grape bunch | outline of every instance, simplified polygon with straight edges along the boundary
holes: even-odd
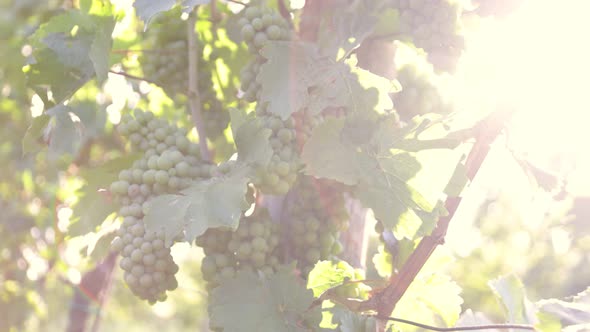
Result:
[[[342,192],[325,182],[309,177],[301,177],[293,190],[293,195],[287,205],[283,221],[284,238],[288,240],[290,256],[296,259],[306,277],[317,261],[333,259],[342,252],[342,245],[339,241],[340,232],[348,228],[349,218]]]
[[[452,110],[452,104],[444,97],[445,95],[442,91],[436,75],[432,71],[415,64],[406,64],[397,71],[397,79],[400,83],[402,87],[401,91],[391,96],[395,107],[402,119],[407,120],[416,115],[420,115],[430,113],[449,114]]]
[[[188,59],[187,22],[183,21],[177,17],[165,17],[165,24],[155,27],[155,37],[152,41],[151,51],[143,53],[141,61],[145,75],[165,90],[169,95],[185,94],[188,90],[189,73],[188,69],[189,63]],[[203,55],[203,44],[198,40],[198,48],[200,52],[198,59],[198,87],[201,103],[202,116],[205,127],[205,133],[208,138],[214,139],[220,136],[228,125],[230,118],[228,110],[224,108],[213,87],[212,72],[214,70],[211,61],[206,61]]]
[[[298,173],[301,168],[301,162],[298,155],[296,138],[295,121],[293,117],[283,120],[278,116],[269,113],[266,105],[258,105],[256,112],[258,117],[262,119],[265,128],[271,129],[270,144],[273,150],[273,154],[267,167],[262,167],[257,169],[255,178],[253,182],[263,193],[275,195],[282,195],[286,194],[295,182],[297,178]]]
[[[453,70],[459,57],[464,47],[464,38],[461,33],[460,18],[462,9],[460,5],[457,1],[449,0],[390,0],[390,6],[399,10],[399,35],[402,39],[410,38],[416,47],[424,49],[436,67],[446,71]]]
[[[255,81],[261,66],[266,60],[259,55],[259,51],[270,41],[287,41],[291,39],[291,30],[288,21],[283,18],[278,11],[265,6],[261,2],[257,1],[250,4],[244,11],[243,16],[239,19],[238,24],[241,30],[241,36],[246,43],[250,52],[256,55],[242,70],[240,75],[241,85],[241,89],[244,93],[243,99],[250,102],[254,102],[258,99],[258,95],[260,88],[260,84]]]
[[[167,92],[173,95],[179,93],[186,93],[188,86],[188,57],[187,29],[186,22],[177,17],[167,15],[161,24],[150,29],[151,37],[150,51],[143,53],[139,63],[142,63],[144,74],[154,82],[160,86]]]
[[[241,36],[246,43],[250,51],[254,54],[258,54],[260,50],[270,41],[288,41],[291,37],[291,32],[289,22],[282,17],[279,12],[266,6],[260,1],[255,1],[244,9],[244,15],[239,19],[238,24],[241,30]]]
[[[267,211],[263,209],[257,209],[252,215],[242,218],[238,227],[235,231],[218,229],[209,229],[195,240],[196,244],[204,249],[205,256],[203,259],[201,267],[204,279],[208,282],[209,287],[215,287],[222,278],[234,277],[237,271],[250,270],[258,270],[268,274],[273,273],[280,262],[278,249],[279,239],[279,224],[272,221]]]
[[[265,59],[259,56],[250,61],[241,71],[240,76],[241,89],[244,93],[242,98],[249,102],[255,102],[259,97],[259,93],[262,86],[255,80],[258,74],[261,66],[265,61]]]
[[[128,115],[124,116],[118,128],[121,134],[129,138],[133,150],[143,152],[142,158],[134,162],[131,168],[123,170],[118,174],[118,180],[111,184],[110,191],[115,202],[120,205],[119,215],[124,219],[111,246],[112,250],[121,253],[120,267],[125,271],[124,280],[135,295],[152,303],[165,300],[167,291],[174,290],[177,286],[175,275],[178,269],[165,242],[164,234],[147,230],[142,219],[149,208],[150,199],[162,194],[177,192],[189,186],[193,180],[209,178],[212,166],[202,162],[197,145],[191,142],[184,136],[185,132],[164,120],[158,119],[150,112],[135,111],[135,117]]]

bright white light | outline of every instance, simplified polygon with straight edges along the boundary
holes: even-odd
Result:
[[[579,163],[589,164],[590,158],[585,142],[590,142],[590,131],[585,128],[590,121],[590,101],[587,81],[590,76],[590,45],[587,41],[590,24],[586,14],[590,11],[590,1],[582,0],[553,1],[549,0],[526,1],[521,8],[503,20],[486,19],[479,26],[466,28],[467,50],[458,67],[459,92],[458,101],[465,114],[480,114],[509,104],[517,111],[509,128],[509,145],[535,162],[558,171],[567,171]]]

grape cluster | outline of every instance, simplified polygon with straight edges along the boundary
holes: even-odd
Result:
[[[285,41],[291,39],[291,31],[288,21],[281,16],[279,12],[262,4],[261,1],[252,2],[244,11],[244,15],[239,19],[238,24],[241,30],[241,35],[243,39],[247,44],[249,49],[252,53],[256,54],[270,41]]]
[[[188,82],[188,59],[187,27],[185,22],[176,17],[166,17],[165,23],[150,29],[153,34],[150,41],[151,50],[143,53],[139,63],[142,63],[144,74],[170,94],[183,93],[187,92]]]
[[[341,191],[331,186],[331,184],[308,177],[301,177],[293,190],[294,195],[290,199],[286,208],[283,225],[289,225],[283,227],[285,237],[289,243],[290,255],[296,259],[306,277],[317,261],[332,259],[342,251],[342,245],[339,241],[340,232],[348,228],[349,217]]]
[[[244,93],[243,99],[252,103],[257,100],[260,88],[260,84],[256,82],[256,78],[259,72],[261,66],[266,60],[259,55],[259,51],[270,41],[286,41],[291,39],[291,30],[288,21],[283,18],[278,11],[265,6],[258,1],[252,3],[243,11],[243,15],[238,22],[243,40],[247,43],[248,49],[257,56],[242,69],[240,77],[241,81],[241,89]]]
[[[464,38],[460,32],[460,18],[462,8],[458,2],[450,0],[391,0],[390,3],[392,7],[399,10],[399,35],[403,38],[411,38],[414,44],[418,47],[423,49],[427,52],[430,59],[437,67],[443,70],[452,70],[464,47]]]
[[[266,105],[259,104],[256,111],[258,117],[262,119],[265,128],[271,129],[270,144],[273,150],[273,155],[267,167],[262,167],[257,169],[255,178],[253,182],[263,193],[277,195],[282,195],[286,194],[295,182],[299,171],[301,167],[301,162],[298,155],[296,138],[295,121],[293,117],[283,120],[278,116],[268,112]]]
[[[204,279],[208,282],[209,287],[215,287],[221,279],[235,276],[237,271],[248,270],[258,270],[268,274],[273,273],[279,263],[278,247],[279,241],[279,224],[272,221],[267,211],[257,209],[252,215],[242,218],[238,227],[235,231],[218,229],[209,229],[195,240],[196,244],[204,249],[205,256],[203,259],[201,267]]]
[[[184,94],[188,91],[189,72],[188,68],[189,62],[188,58],[187,23],[176,17],[167,17],[164,25],[155,28],[155,37],[152,43],[152,51],[143,53],[141,61],[145,75],[171,95]],[[198,88],[202,105],[202,114],[206,136],[212,139],[219,137],[228,126],[230,118],[229,113],[217,97],[213,86],[211,61],[206,61],[202,53],[203,45],[199,40],[198,48],[201,52],[198,59]]]
[[[403,66],[398,70],[396,79],[402,84],[402,90],[392,96],[395,107],[402,119],[407,120],[414,116],[429,113],[439,113],[444,114],[452,112],[452,106],[450,102],[446,100],[439,84],[436,76],[433,72],[414,64],[408,64]]]
[[[124,280],[135,295],[152,303],[165,300],[167,291],[175,289],[177,285],[175,274],[178,269],[165,242],[164,234],[150,231],[145,228],[143,218],[149,207],[149,199],[162,194],[176,192],[189,186],[192,181],[209,177],[212,166],[201,162],[198,146],[190,141],[184,136],[185,132],[164,120],[158,119],[150,112],[135,111],[135,117],[125,114],[118,128],[121,134],[128,137],[134,150],[143,152],[142,158],[134,162],[131,168],[123,170],[118,174],[118,180],[111,184],[110,191],[115,201],[120,205],[119,214],[124,219],[111,246],[112,250],[121,253],[120,267],[125,271]]]
[[[242,98],[249,102],[255,102],[259,97],[259,93],[262,86],[255,80],[258,74],[261,66],[265,61],[265,59],[259,56],[250,61],[241,71],[240,76],[241,89],[244,93]]]

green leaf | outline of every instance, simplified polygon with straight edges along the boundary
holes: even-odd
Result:
[[[238,272],[236,278],[226,280],[218,287],[212,290],[210,302],[210,313],[211,325],[226,332],[256,331],[263,332],[274,332],[278,331],[291,332],[301,332],[310,330],[302,325],[308,310],[314,299],[311,290],[306,290],[303,281],[295,275],[292,267],[281,267],[275,274],[268,276],[246,271]]]
[[[210,0],[183,0],[181,6],[182,4],[183,9],[185,12],[189,12],[193,10],[195,6],[204,5],[209,4]]]
[[[448,196],[453,197],[459,197],[465,187],[469,181],[469,179],[467,176],[467,170],[465,166],[462,162],[459,162],[451,178],[444,191]]]
[[[24,135],[22,143],[23,147],[23,153],[29,153],[37,151],[40,147],[38,140],[43,136],[43,132],[46,127],[51,119],[51,116],[44,114],[40,115],[40,116],[33,118],[31,124]]]
[[[32,88],[48,89],[52,92],[52,96],[56,103],[60,103],[71,96],[83,85],[91,79],[94,74],[94,69],[91,60],[81,58],[85,52],[88,53],[91,41],[87,35],[84,39],[75,39],[60,33],[54,33],[43,40],[48,43],[47,48],[41,49],[34,52],[35,61],[26,72],[28,81],[28,85]],[[52,48],[60,50],[57,54]]]
[[[99,16],[110,14],[110,6],[100,6],[95,10],[93,5],[92,10],[93,14],[84,13],[78,10],[73,10],[66,13],[52,18],[44,24],[31,36],[30,41],[33,46],[33,61],[24,68],[29,86],[36,91],[49,90],[55,103],[60,103],[69,97],[96,74],[102,81],[106,76],[111,40],[111,34],[114,28],[114,19],[110,16]],[[44,100],[49,99],[40,94]]]
[[[136,154],[127,154],[127,155],[111,160],[97,167],[87,168],[81,169],[80,174],[85,183],[77,192],[78,200],[73,207],[73,214],[72,223],[68,229],[68,235],[73,236],[83,235],[93,231],[114,211],[114,206],[109,200],[106,190],[110,184],[116,180],[120,171],[131,167],[132,163],[140,157]]]
[[[245,205],[245,197],[249,180],[247,175],[248,169],[243,167],[235,167],[236,170],[225,176],[197,182],[179,194],[160,195],[149,202],[149,207],[144,220],[147,228],[153,231],[164,231],[167,245],[171,245],[174,239],[184,231],[185,239],[192,239],[204,233],[207,229],[219,227],[236,230]]]
[[[460,295],[462,289],[447,276],[438,273],[432,274],[423,274],[414,280],[402,298],[396,306],[392,314],[394,316],[427,324],[436,325],[442,320],[446,326],[453,326],[460,316],[463,300]]]
[[[269,163],[273,154],[273,150],[269,140],[272,131],[264,127],[262,121],[258,118],[254,117],[252,112],[250,115],[235,109],[230,110],[232,132],[238,153],[238,160],[247,164],[258,165],[264,167]]]
[[[310,271],[307,284],[307,288],[312,290],[315,297],[319,297],[323,293],[329,289],[342,284],[347,279],[355,279],[355,273],[354,268],[347,263],[343,261],[337,263],[330,261],[320,261],[315,264],[314,268]]]
[[[268,103],[268,111],[279,116],[285,121],[291,114],[300,110],[307,103],[309,82],[307,78],[307,74],[313,61],[312,50],[299,43],[277,42],[273,42],[266,45],[261,51],[261,55],[268,60],[260,67],[260,71],[256,79],[261,85],[260,103]]]
[[[81,143],[82,134],[80,126],[75,124],[70,114],[72,110],[67,106],[59,105],[47,111],[47,114],[53,116],[54,120],[51,125],[49,147],[49,158],[55,160],[64,155],[69,155],[74,156],[76,155]]]
[[[371,111],[382,113],[393,108],[393,104],[389,95],[393,91],[395,86],[394,82],[365,70],[358,68],[352,68],[350,64],[332,61],[318,58],[314,63],[311,69],[307,75],[307,79],[311,82],[309,92],[309,101],[307,104],[308,111],[312,114],[316,114],[328,107],[344,107],[356,113],[363,113]]]
[[[513,275],[508,275],[491,281],[488,283],[495,295],[502,305],[507,315],[507,321],[513,323],[534,323],[536,322],[534,305],[527,299],[524,286],[521,280],[517,277]]]
[[[95,37],[93,41],[88,55],[93,64],[94,70],[99,84],[102,84],[107,79],[109,68],[109,61],[110,53],[112,45],[112,40],[110,32],[102,30],[97,32]]]
[[[384,278],[391,276],[393,271],[399,269],[406,261],[414,250],[415,248],[415,242],[407,239],[398,240],[394,251],[390,252],[386,250],[384,245],[380,245],[378,248],[378,252],[373,256],[372,261],[379,275]]]
[[[570,302],[556,299],[542,300],[536,303],[537,306],[541,312],[552,315],[552,316],[560,320],[562,326],[566,326],[582,324],[587,324],[590,320],[590,288],[589,288],[574,297]]]
[[[322,178],[327,178],[335,180],[348,185],[354,185],[358,183],[361,178],[361,173],[372,165],[370,158],[354,149],[355,148],[340,141],[340,135],[344,127],[344,119],[338,119],[330,118],[316,127],[313,131],[311,136],[305,145],[302,154],[302,159],[306,165],[306,174]]]
[[[133,6],[135,9],[136,13],[145,24],[146,28],[154,17],[154,16],[160,13],[165,12],[173,8],[176,3],[176,0],[135,0]]]
[[[332,322],[339,325],[339,331],[344,332],[371,332],[376,331],[376,320],[372,317],[353,312],[341,306],[337,306],[332,309],[333,315]]]

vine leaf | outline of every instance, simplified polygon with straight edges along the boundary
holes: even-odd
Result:
[[[537,302],[536,304],[540,311],[545,314],[548,314],[560,321],[562,327],[586,324],[590,321],[590,287],[573,297],[570,301],[566,301],[555,299],[542,300]]]
[[[292,266],[282,266],[276,273],[269,276],[248,271],[238,272],[236,278],[224,280],[219,287],[213,289],[211,294],[210,311],[211,325],[221,329],[226,332],[252,331],[269,332],[281,331],[290,332],[309,331],[303,325],[307,312],[314,299],[311,290],[306,290],[303,281],[295,274]]]
[[[145,24],[146,29],[153,17],[162,12],[168,11],[173,8],[176,3],[176,0],[135,0],[133,6],[135,9],[136,13]]]
[[[358,68],[352,69],[353,63],[345,63],[335,62],[324,59],[319,59],[314,62],[313,70],[308,73],[308,79],[314,84],[310,84],[309,101],[307,108],[311,114],[317,114],[329,107],[344,107],[349,109],[354,112],[367,113],[372,110],[381,113],[394,107],[389,94],[395,91],[396,86],[395,82],[374,74],[368,71]]]
[[[40,116],[33,118],[31,124],[24,135],[22,143],[23,147],[23,153],[27,154],[28,153],[34,152],[40,149],[40,145],[37,141],[43,136],[44,130],[51,119],[51,116],[45,114],[40,115]]]
[[[355,272],[354,268],[344,261],[336,263],[331,261],[319,261],[310,272],[308,277],[307,288],[312,290],[315,297],[319,297],[322,293],[343,283],[345,279],[355,279]]]
[[[193,10],[194,8],[195,7],[199,5],[204,5],[209,3],[211,1],[209,0],[183,0],[181,4],[185,12],[189,12]]]
[[[100,190],[117,179],[118,175],[121,170],[130,168],[133,162],[140,157],[138,154],[130,154],[111,160],[98,167],[88,168],[81,169],[80,176],[86,182],[77,192],[78,199],[73,208],[73,214],[72,223],[68,229],[68,235],[73,236],[83,235],[93,231],[112,213],[114,209],[104,194]]]
[[[332,322],[339,325],[339,331],[344,332],[369,332],[376,331],[376,320],[372,317],[367,316],[357,313],[351,311],[341,306],[337,306],[330,310],[333,312]]]
[[[508,275],[492,280],[488,283],[495,295],[502,305],[507,315],[507,321],[513,323],[536,323],[535,310],[534,304],[527,299],[523,283],[519,278],[513,275]]]
[[[54,17],[44,24],[29,38],[34,52],[23,70],[26,74],[29,87],[35,90],[46,103],[49,99],[49,93],[44,94],[39,91],[50,90],[55,104],[59,104],[72,95],[83,85],[96,75],[100,83],[106,79],[109,65],[109,59],[112,42],[111,36],[115,23],[110,7],[106,6],[102,11],[90,14],[75,10]]]
[[[469,181],[467,174],[467,169],[463,163],[459,162],[456,167],[455,170],[444,191],[448,196],[453,197],[459,197]]]
[[[264,167],[269,163],[273,153],[272,147],[269,142],[269,138],[272,133],[270,129],[264,127],[260,118],[256,118],[253,113],[247,114],[236,109],[230,109],[231,127],[238,154],[238,160],[247,164],[258,165]]]
[[[355,185],[359,183],[363,169],[371,168],[371,161],[365,154],[358,152],[355,148],[350,145],[344,144],[340,139],[340,134],[344,128],[345,120],[330,118],[316,127],[313,131],[311,136],[305,145],[302,154],[302,158],[306,165],[306,174],[318,177],[332,179],[348,185]]]
[[[150,201],[148,211],[144,218],[147,229],[158,232],[163,230],[167,246],[171,245],[174,239],[184,232],[185,239],[191,240],[202,234],[209,228],[221,227],[236,230],[242,213],[247,207],[245,199],[249,178],[246,173],[250,170],[246,167],[236,167],[235,171],[231,172],[226,176],[218,177],[194,183],[193,185],[177,194],[161,195]]]
[[[419,321],[422,323],[434,325],[442,320],[447,326],[453,326],[459,318],[463,301],[460,295],[462,289],[446,275],[438,273],[423,274],[414,280],[400,301],[396,305],[392,315],[398,317],[403,317],[408,320]]]
[[[112,46],[112,42],[111,33],[103,29],[98,31],[90,47],[88,55],[93,65],[94,71],[96,75],[98,83],[101,84],[105,82],[108,76],[109,66],[109,53]]]
[[[286,120],[291,114],[299,110],[307,103],[308,97],[308,89],[310,82],[307,77],[314,59],[312,49],[303,45],[298,43],[278,42],[268,43],[261,51],[261,55],[268,60],[260,67],[260,71],[256,79],[261,85],[261,93],[260,98],[262,103],[268,103],[268,108],[269,112],[277,115]]]
[[[387,229],[393,229],[396,237],[412,239],[422,235],[424,231],[432,229],[438,212],[434,210],[435,203],[427,199],[408,182],[422,168],[414,155],[403,151],[388,148],[383,151],[374,151],[375,138],[380,138],[384,133],[375,134],[365,138],[366,131],[360,128],[358,137],[352,137],[351,131],[346,128],[346,119],[329,118],[313,130],[310,138],[303,148],[302,158],[306,166],[306,173],[313,176],[335,180],[348,185],[355,186],[354,191],[365,207],[372,209],[377,219],[384,223]],[[363,113],[350,114],[355,123],[362,123]],[[374,121],[369,115],[367,120]]]
[[[52,160],[56,160],[64,155],[75,156],[78,152],[81,145],[86,139],[98,136],[102,133],[106,119],[104,113],[97,112],[96,107],[88,103],[77,103],[70,106],[60,104],[46,111],[45,114],[33,119],[33,123],[23,138],[23,149],[25,153],[33,152],[41,145],[36,143],[41,136],[44,136],[48,142],[48,157]]]

